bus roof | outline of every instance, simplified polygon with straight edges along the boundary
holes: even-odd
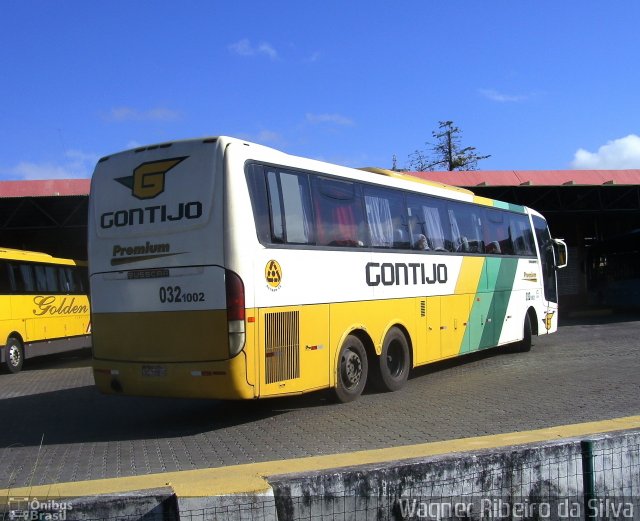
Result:
[[[47,263],[52,264],[75,265],[83,265],[83,262],[70,259],[53,257],[52,255],[46,253],[15,249],[3,247],[0,247],[0,259],[18,260]]]
[[[428,180],[412,176],[408,176],[400,172],[376,167],[361,167],[360,170],[383,175],[412,182],[422,183],[432,187],[441,188],[471,195],[474,195],[473,192],[467,189],[458,187],[435,181]]]
[[[446,197],[450,196],[455,199],[471,201],[481,205],[505,208],[519,212],[525,212],[524,207],[507,203],[497,200],[475,195],[471,190],[435,181],[428,180],[404,173],[376,167],[353,168],[329,163],[287,153],[277,149],[245,140],[228,136],[220,135],[215,136],[177,140],[134,148],[103,157],[99,162],[105,161],[112,157],[122,154],[140,153],[145,151],[165,148],[169,148],[175,144],[186,142],[200,142],[204,144],[213,144],[217,143],[224,149],[228,144],[237,143],[250,147],[261,149],[267,153],[282,156],[294,161],[309,165],[329,165],[343,171],[337,174],[350,178],[354,177],[362,181],[366,178],[357,176],[356,172],[367,172],[366,176],[370,173],[386,176],[391,179],[409,183],[421,185],[435,189],[437,195]],[[368,181],[375,182],[375,179],[369,178]]]

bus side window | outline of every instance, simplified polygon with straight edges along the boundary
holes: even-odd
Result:
[[[535,255],[535,247],[530,223],[527,216],[523,215],[512,214],[510,222],[510,233],[513,243],[515,255],[530,256]]]
[[[73,281],[73,285],[72,292],[80,294],[88,292],[89,286],[88,279],[88,275],[86,267],[77,266],[72,269]]]
[[[339,180],[325,178],[317,176],[312,178],[313,195],[316,223],[317,244],[326,246],[361,247],[367,244],[365,224],[361,198],[357,195],[358,187],[355,183]]]
[[[45,270],[45,266],[41,265],[34,265],[33,267],[35,275],[36,291],[40,293],[48,293],[47,282],[47,278]]]
[[[450,202],[448,206],[448,212],[451,225],[451,229],[454,251],[465,253],[485,253],[485,240],[483,240],[483,224],[479,212],[479,208],[471,205],[455,202]]]
[[[421,234],[425,236],[427,249],[441,252],[446,251],[451,251],[451,237],[449,231],[449,226],[446,215],[445,202],[436,198],[427,196],[411,196],[407,198],[408,204],[409,218],[412,230],[412,244],[415,246],[418,241],[417,235]]]
[[[32,265],[24,263],[20,263],[17,270],[13,272],[16,276],[16,280],[17,290],[20,293],[36,293],[36,285],[33,267]]]
[[[315,244],[311,215],[308,177],[304,174],[299,174],[280,171],[276,172],[269,170],[267,174],[267,183],[269,198],[271,229],[271,238],[274,243],[301,244]]]
[[[71,267],[66,267],[60,266],[58,269],[60,292],[68,294],[75,292],[75,285],[73,279],[73,275]]]
[[[58,278],[58,274],[59,266],[45,266],[46,288],[48,293],[60,293],[60,288]]]
[[[381,248],[396,248],[409,249],[409,235],[407,222],[404,210],[405,205],[401,194],[394,191],[369,187],[364,187],[364,197],[367,220],[372,247]]]
[[[6,262],[0,262],[0,294],[8,294],[12,293],[12,287],[10,273],[10,265]]]
[[[271,242],[269,204],[267,194],[265,175],[263,169],[260,165],[253,164],[248,166],[247,174],[246,175],[249,188],[255,224],[259,241],[263,244],[267,244]]]
[[[502,210],[485,208],[485,220],[484,233],[486,253],[491,254],[510,255],[514,255],[514,249],[512,241],[512,231],[509,224],[508,213]]]
[[[282,203],[280,195],[279,179],[276,172],[271,171],[267,173],[267,183],[269,199],[271,230],[271,242],[278,243],[284,243],[285,239],[284,220],[282,210]]]

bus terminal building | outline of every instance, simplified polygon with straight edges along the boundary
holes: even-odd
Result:
[[[569,248],[569,266],[559,272],[559,291],[564,309],[576,309],[586,304],[611,306],[640,304],[640,268],[636,268],[636,249],[640,249],[640,170],[489,171],[462,171],[406,172],[405,175],[466,188],[478,195],[530,207],[542,213],[547,220],[553,236],[564,238]],[[7,181],[0,182],[0,225],[2,232],[1,246],[49,253],[55,256],[86,259],[86,250],[88,199],[90,183],[86,178],[69,180]]]

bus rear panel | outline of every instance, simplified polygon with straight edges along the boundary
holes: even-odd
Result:
[[[90,270],[95,381],[102,392],[160,396],[176,394],[193,397],[253,397],[253,389],[247,382],[245,358],[240,354],[246,340],[244,329],[244,289],[239,277],[225,268],[223,218],[224,184],[221,152],[217,140],[175,143],[138,149],[103,158],[98,164],[92,180],[89,225]]]

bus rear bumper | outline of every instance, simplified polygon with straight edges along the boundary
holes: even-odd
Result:
[[[102,393],[145,396],[224,399],[255,399],[255,388],[247,382],[245,353],[243,352],[230,360],[211,362],[187,362],[175,363],[137,362],[93,360],[93,372],[96,385]]]

